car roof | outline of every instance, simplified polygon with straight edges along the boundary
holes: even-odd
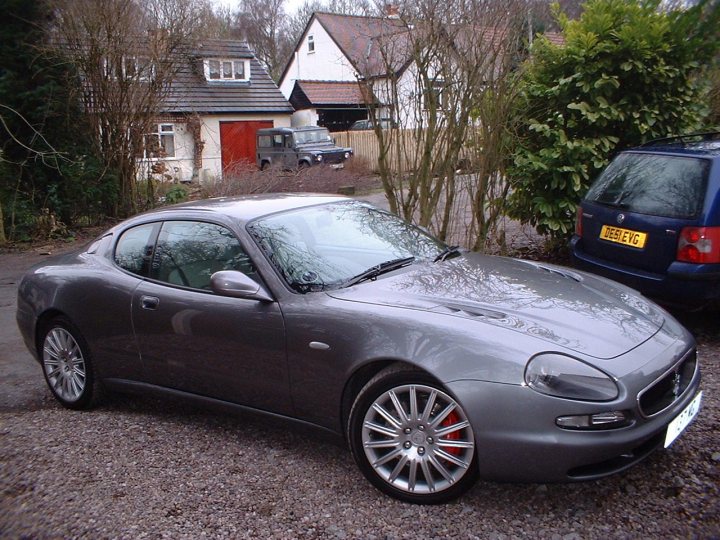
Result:
[[[304,193],[274,193],[268,194],[253,195],[234,197],[224,197],[200,200],[154,209],[134,217],[127,221],[147,221],[149,217],[164,219],[177,219],[184,216],[196,218],[200,214],[204,213],[229,217],[242,224],[246,223],[260,217],[276,213],[310,206],[355,200],[341,195]]]
[[[326,130],[327,128],[320,126],[304,126],[300,127],[286,127],[264,128],[256,130],[258,135],[276,133],[293,133],[305,131],[314,131],[320,129]]]
[[[650,141],[638,147],[632,148],[627,150],[633,152],[660,153],[712,157],[712,158],[720,156],[720,133],[716,132],[707,133],[694,134]]]

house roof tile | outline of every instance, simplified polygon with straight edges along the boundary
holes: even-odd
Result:
[[[359,85],[354,82],[316,81],[296,81],[296,85],[300,88],[311,104],[318,105],[364,104],[364,100]]]
[[[405,41],[400,37],[407,34],[408,28],[404,22],[395,18],[345,15],[317,12],[315,16],[359,73],[365,76],[378,75],[385,71],[385,66],[379,66],[378,42]],[[404,55],[397,55],[398,70],[404,63]]]
[[[189,59],[181,67],[171,86],[169,94],[162,109],[162,113],[195,113],[216,114],[239,113],[293,113],[293,108],[281,93],[266,71],[257,60],[245,42],[224,40],[203,40],[192,52]],[[251,73],[249,82],[238,82],[206,81],[202,61],[207,58],[250,59]]]

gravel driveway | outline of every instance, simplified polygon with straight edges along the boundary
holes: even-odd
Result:
[[[480,482],[465,497],[452,504],[433,507],[412,506],[384,497],[364,480],[344,447],[311,431],[253,415],[201,409],[175,401],[114,395],[92,413],[63,410],[50,396],[39,369],[23,346],[14,321],[16,282],[25,269],[45,256],[36,252],[0,254],[0,538],[424,538],[623,538],[720,537],[720,419],[720,325],[718,313],[679,316],[698,338],[704,377],[704,403],[699,417],[668,451],[658,452],[628,472],[596,482],[561,485],[527,485]]]

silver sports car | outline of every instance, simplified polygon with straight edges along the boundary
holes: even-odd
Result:
[[[700,375],[693,337],[664,311],[626,287],[595,276],[548,264],[479,255],[450,247],[392,215],[360,202],[336,196],[277,195],[200,201],[147,212],[115,226],[82,251],[52,260],[28,272],[19,286],[17,321],[28,347],[38,359],[51,392],[63,406],[76,409],[91,408],[103,390],[155,390],[208,402],[221,402],[299,421],[345,437],[360,469],[372,484],[393,497],[416,503],[439,503],[458,497],[478,478],[549,482],[593,479],[628,468],[659,447],[668,447],[692,420],[700,408]]]

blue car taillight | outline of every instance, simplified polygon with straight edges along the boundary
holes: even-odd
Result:
[[[704,263],[720,263],[720,227],[686,227],[682,229],[678,243],[677,257],[677,261],[701,264]]]
[[[582,226],[583,210],[581,206],[578,206],[577,209],[576,214],[575,229],[575,233],[578,237],[582,237]]]

